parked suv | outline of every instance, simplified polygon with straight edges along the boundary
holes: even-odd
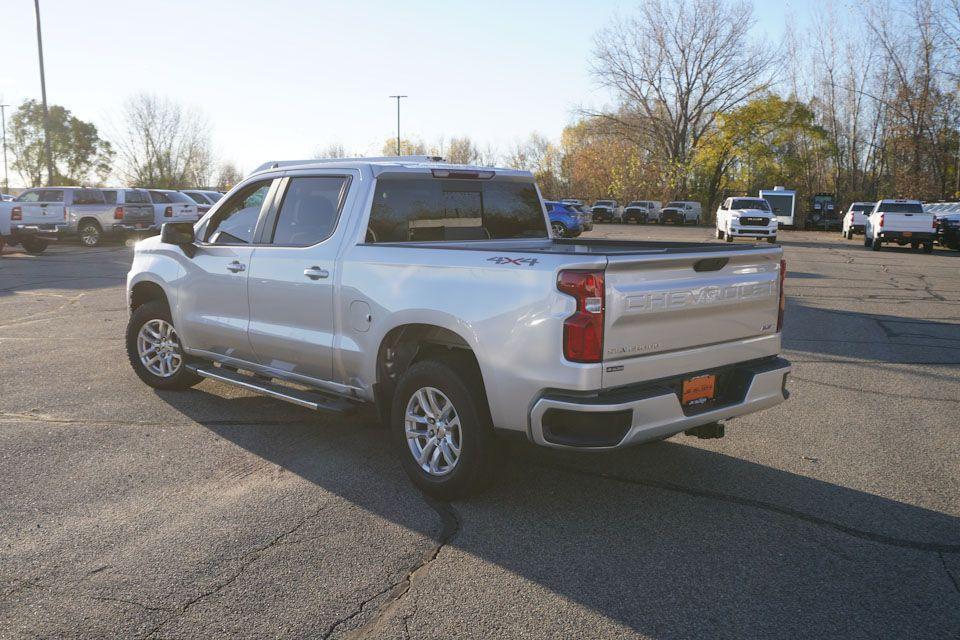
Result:
[[[776,236],[778,228],[777,220],[768,202],[764,198],[741,197],[732,197],[726,199],[720,206],[716,213],[716,237],[731,242],[737,237],[764,238],[770,243],[776,242]]]
[[[198,212],[201,216],[207,212],[222,196],[219,192],[206,190],[180,190],[193,200],[198,205]]]
[[[659,201],[632,201],[625,206],[623,211],[622,220],[625,223],[636,222],[640,224],[645,224],[651,222],[659,222],[660,212],[661,206]]]
[[[583,229],[581,213],[572,205],[554,201],[544,201],[544,205],[547,211],[554,237],[560,238],[571,237],[576,237],[582,234]]]
[[[594,222],[614,222],[620,220],[621,212],[619,206],[616,200],[597,200],[591,208],[592,218]]]
[[[114,206],[112,231],[117,232],[124,232],[128,234],[141,234],[153,228],[155,224],[154,209],[148,192],[143,189],[117,188],[103,188],[103,192],[107,203]]]
[[[169,222],[196,222],[200,217],[198,207],[195,201],[187,195],[174,190],[149,189],[148,192],[154,207],[155,228],[159,230],[162,224]]]
[[[580,220],[583,231],[590,231],[594,228],[592,214],[590,210],[582,200],[576,199],[564,199],[560,202],[573,206],[576,211],[580,213]]]
[[[842,227],[842,236],[848,239],[852,239],[855,234],[864,234],[866,218],[872,210],[875,204],[874,202],[852,202],[843,218]]]
[[[783,403],[790,363],[780,357],[785,265],[780,246],[723,246],[712,243],[553,239],[533,176],[525,171],[448,165],[425,157],[392,157],[384,159],[272,162],[251,173],[197,224],[165,223],[160,236],[138,242],[126,284],[130,311],[125,344],[132,368],[145,383],[159,389],[187,389],[207,377],[313,409],[344,412],[371,402],[390,431],[385,436],[413,483],[435,496],[454,499],[494,477],[505,453],[499,435],[521,436],[538,445],[570,450],[610,450],[685,432],[698,437],[722,437],[722,421]]]
[[[924,253],[932,253],[937,231],[934,214],[925,212],[922,203],[918,200],[896,199],[885,199],[876,203],[865,223],[865,246],[879,252],[883,243],[895,242],[901,246],[910,244],[913,249],[923,248]]]
[[[29,253],[39,253],[45,250],[51,240],[78,237],[82,245],[88,247],[98,246],[106,234],[127,232],[121,227],[114,227],[119,221],[114,217],[116,207],[108,202],[102,190],[82,187],[49,187],[25,190],[13,201],[0,204],[0,215],[9,225],[6,234],[10,244],[21,244]]]
[[[693,224],[700,224],[702,208],[700,202],[688,201],[672,201],[662,208],[660,215],[660,223],[665,224],[670,223],[683,225],[688,223]]]

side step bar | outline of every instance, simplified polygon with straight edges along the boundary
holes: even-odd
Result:
[[[263,378],[243,374],[227,368],[210,366],[203,368],[192,366],[187,367],[199,376],[216,380],[297,405],[319,411],[327,411],[339,413],[350,413],[358,406],[344,398],[313,391],[307,391],[273,383]]]

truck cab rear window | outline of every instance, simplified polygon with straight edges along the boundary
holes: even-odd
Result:
[[[518,238],[545,238],[548,234],[542,208],[534,184],[526,182],[460,180],[441,180],[434,178],[387,178],[377,180],[366,240],[371,243],[449,240],[453,241]]]

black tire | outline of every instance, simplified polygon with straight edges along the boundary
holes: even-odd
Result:
[[[393,442],[402,466],[414,485],[429,495],[442,500],[451,500],[464,497],[481,489],[492,477],[490,468],[496,444],[479,372],[470,358],[452,354],[415,363],[402,375],[393,397],[391,429]],[[426,387],[437,389],[449,398],[460,420],[460,453],[456,463],[446,475],[439,476],[428,473],[417,462],[406,437],[405,418],[408,405],[417,391]]]
[[[872,242],[870,240],[869,236],[866,235],[866,232],[864,236],[864,242],[863,240],[864,247],[869,248],[872,246]]]
[[[103,231],[99,223],[93,220],[83,220],[78,227],[78,236],[81,245],[87,248],[94,248],[100,246],[103,242]]]
[[[179,369],[172,375],[168,377],[159,376],[149,371],[141,360],[138,351],[138,337],[141,327],[152,320],[162,320],[172,325],[172,319],[166,303],[155,300],[144,304],[131,314],[126,331],[126,348],[129,361],[138,377],[148,385],[154,388],[166,390],[182,390],[192,387],[203,379],[186,368],[187,359],[178,346],[177,350],[181,358]]]
[[[723,239],[725,234],[720,228],[716,229],[716,238],[721,240]]]
[[[766,239],[768,243],[772,244],[776,243],[776,237],[768,237]]]
[[[725,237],[727,242],[733,242],[734,238],[732,235],[728,234],[726,234]]]
[[[870,245],[873,251],[880,251],[880,250],[882,246],[882,241],[879,237],[872,240],[871,245]]]
[[[21,240],[21,245],[26,252],[31,255],[38,255],[43,253],[47,248],[49,244],[45,239],[29,237]]]
[[[551,225],[555,237],[562,238],[567,237],[568,233],[566,228],[564,224],[557,222],[551,223]]]
[[[931,241],[927,241],[923,243],[923,252],[928,254],[932,253],[934,249],[933,242]]]

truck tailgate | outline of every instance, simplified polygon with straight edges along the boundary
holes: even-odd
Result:
[[[933,214],[919,213],[891,213],[883,212],[883,222],[881,230],[885,232],[910,232],[931,233],[935,231],[933,223],[934,218]]]
[[[63,224],[66,220],[66,211],[63,203],[15,203],[14,206],[21,208],[21,220],[16,224],[31,225],[45,225],[57,223]]]
[[[631,359],[776,334],[779,308],[780,247],[717,254],[693,252],[652,256],[610,256],[606,272],[606,290],[604,344],[604,365],[607,370],[617,370],[616,363]],[[610,380],[624,381],[618,376],[604,376],[604,386]]]

